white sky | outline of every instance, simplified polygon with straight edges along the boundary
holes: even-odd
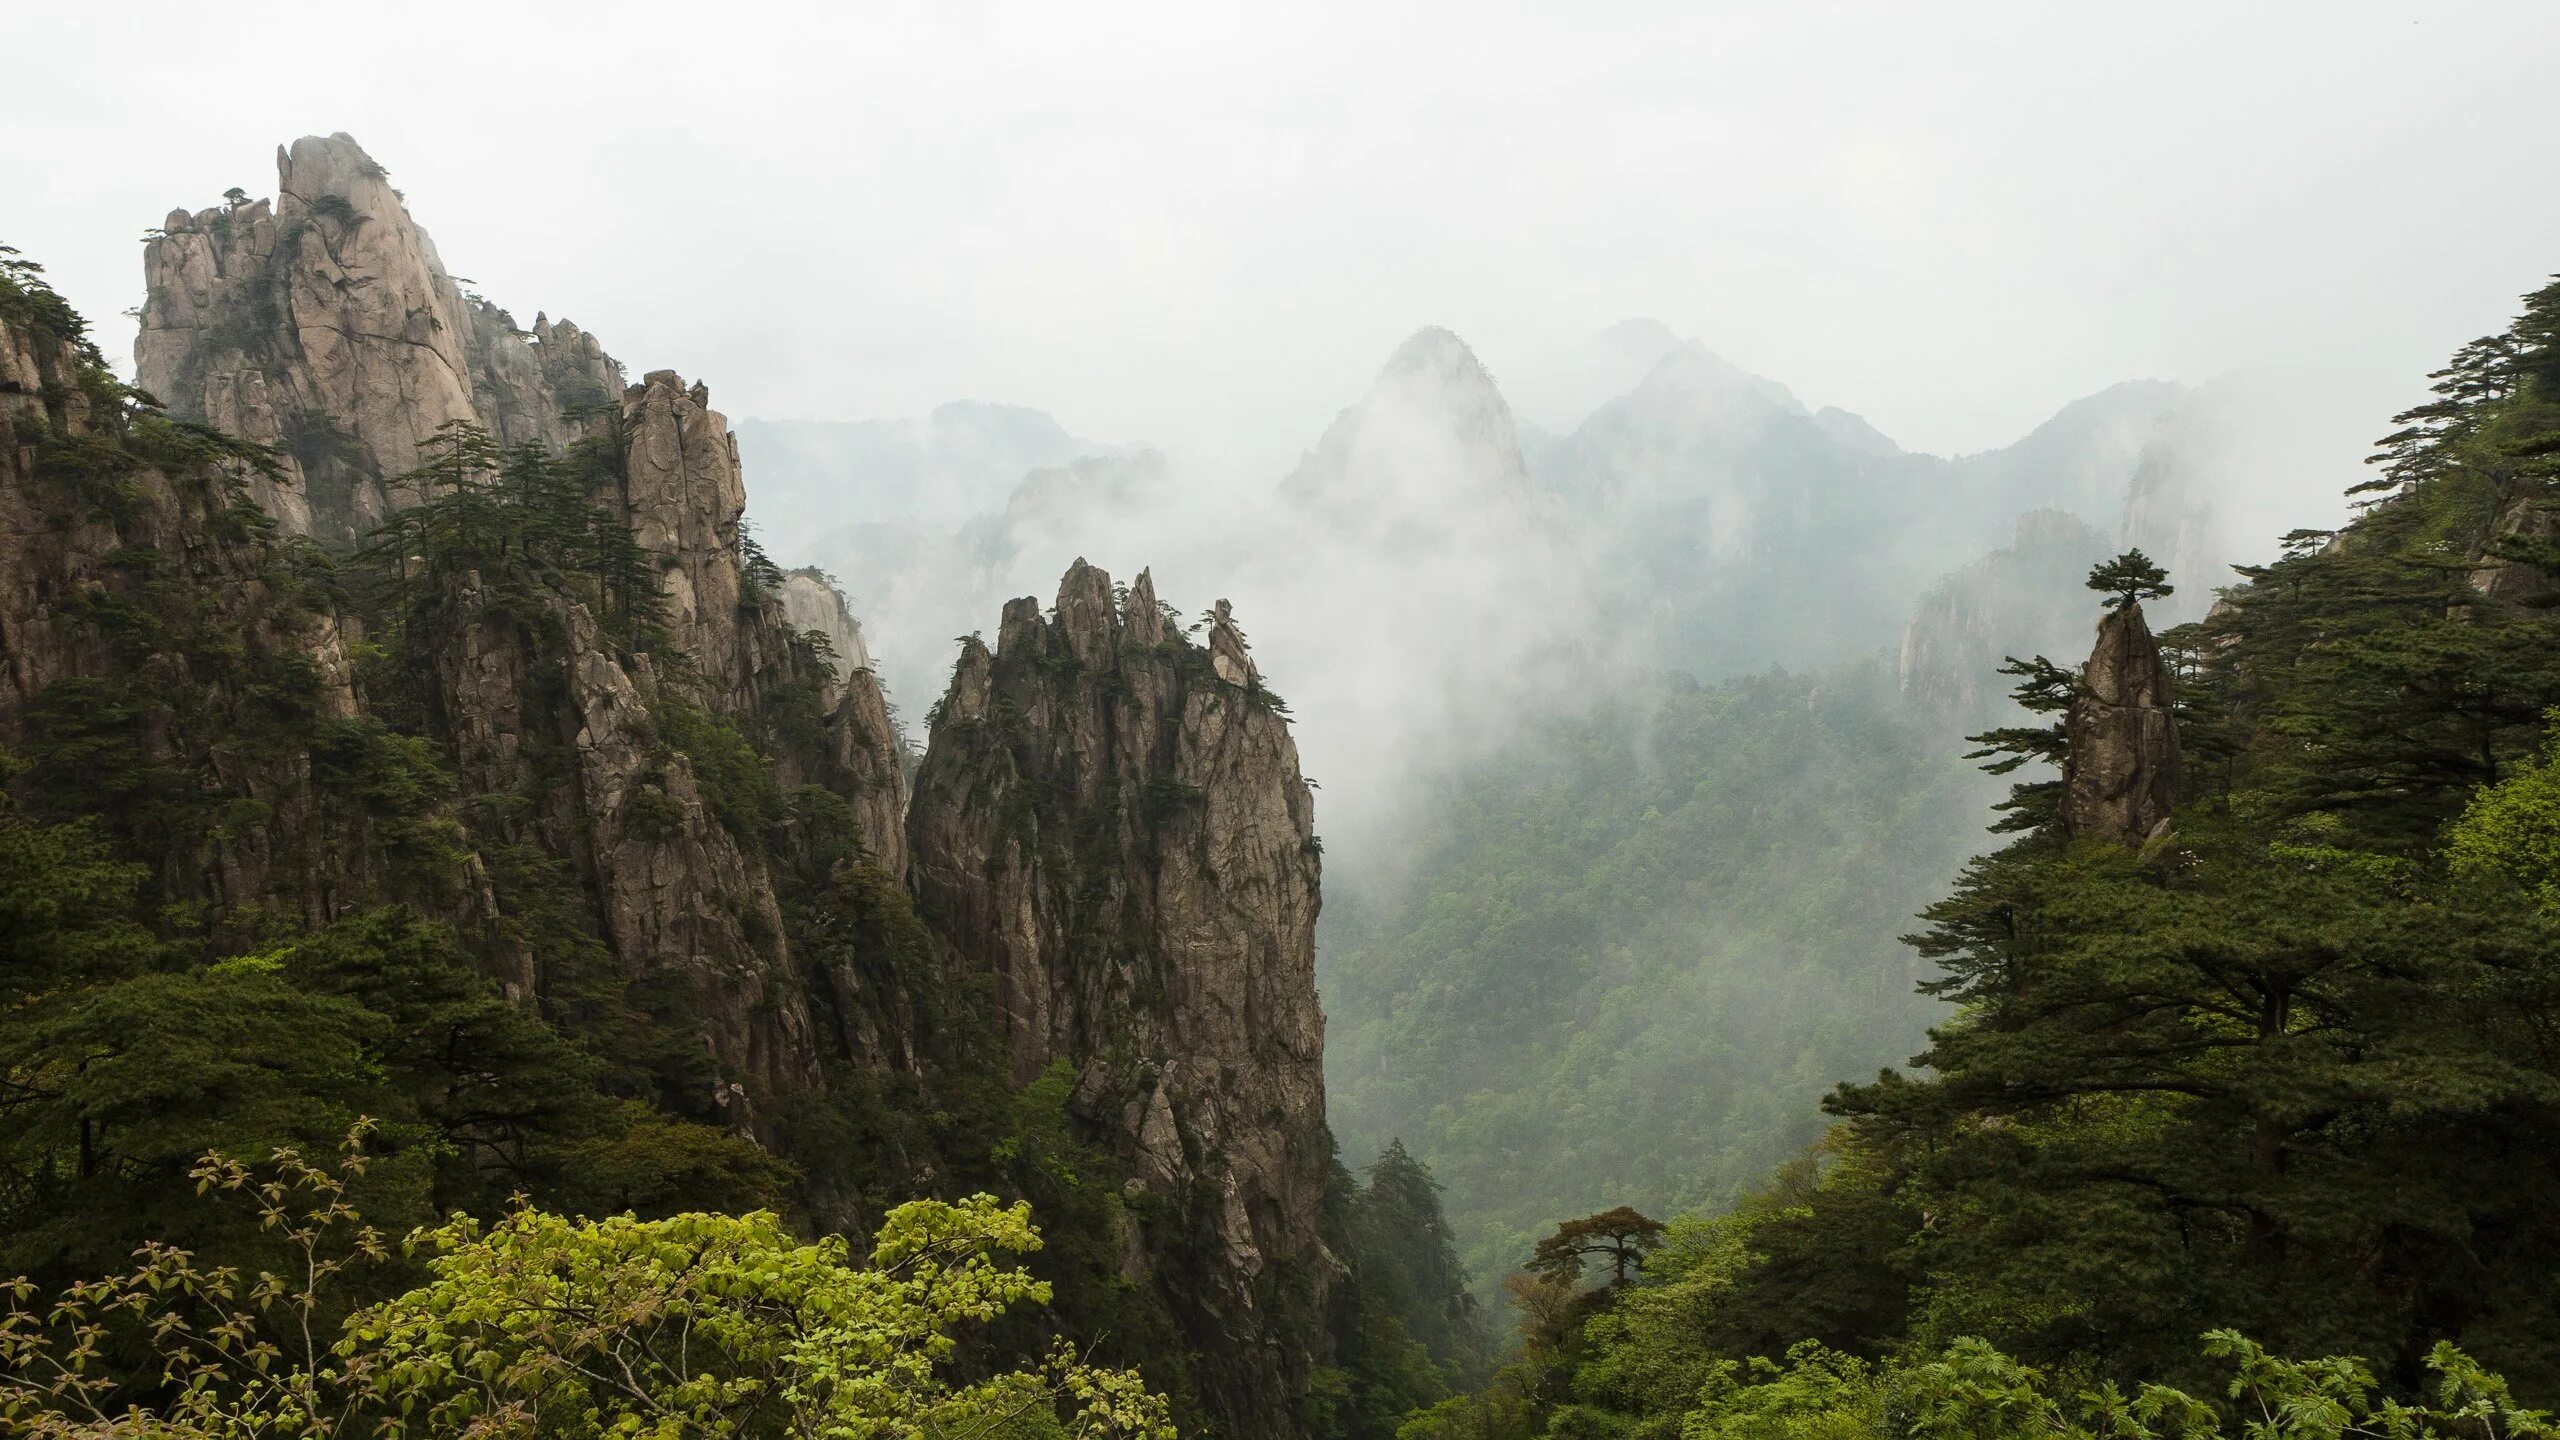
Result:
[[[1912,448],[1967,451],[2007,442],[2065,400],[2121,378],[2267,370],[2335,402],[2341,434],[2368,439],[2456,343],[2504,323],[2515,296],[2560,266],[2560,3],[1916,3],[1112,5],[280,5],[147,3],[26,6],[8,20],[9,80],[0,91],[0,238],[42,262],[120,355],[139,293],[138,235],[175,205],[206,206],[231,184],[270,194],[276,141],[347,129],[387,165],[452,267],[501,305],[577,318],[630,365],[704,377],[731,416],[867,418],[969,396],[1044,406],[1081,434],[1168,443],[1277,470],[1418,324],[1443,323],[1471,340],[1530,417],[1554,424],[1562,362],[1611,320],[1650,313],[1817,403],[1846,405]]]

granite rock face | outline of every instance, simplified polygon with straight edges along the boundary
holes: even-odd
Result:
[[[738,448],[706,387],[663,369],[631,386],[591,335],[540,315],[530,330],[459,288],[378,167],[344,135],[282,151],[279,198],[172,216],[145,256],[152,288],[138,350],[143,384],[178,414],[283,453],[272,473],[240,472],[238,493],[286,530],[343,551],[391,514],[429,500],[398,480],[437,428],[458,422],[569,457],[595,505],[626,524],[663,602],[656,619],[601,622],[582,578],[522,567],[502,550],[415,556],[428,597],[365,638],[397,657],[402,714],[451,773],[453,833],[473,875],[530,862],[567,877],[573,936],[700,1039],[715,1093],[669,1096],[679,1113],[711,1114],[817,1172],[833,1157],[791,1153],[775,1099],[823,1106],[850,1069],[923,1087],[966,1046],[1019,1084],[1066,1067],[1074,1121],[1127,1181],[1123,1271],[1193,1342],[1193,1389],[1236,1440],[1290,1437],[1324,1345],[1324,1298],[1338,1267],[1320,1235],[1330,1163],[1313,958],[1322,864],[1289,725],[1223,600],[1194,643],[1141,575],[1125,593],[1079,560],[1050,618],[1030,599],[1006,605],[998,645],[966,644],[910,793],[905,749],[846,602],[817,575],[783,576],[749,542]],[[48,620],[101,562],[101,547],[0,506],[0,565],[51,542],[64,553],[0,572],[0,650],[12,667],[0,712],[4,739],[18,698],[113,658],[59,654],[91,641]],[[512,996],[541,1004],[554,979],[490,882],[438,906]],[[306,862],[241,851],[223,897],[291,893],[316,915],[385,895],[388,881],[346,873],[383,847],[339,836],[350,860],[286,886],[245,870]],[[244,569],[235,581],[248,625],[262,580],[206,531],[253,526],[249,505],[201,484],[150,543]],[[370,717],[336,619],[322,604],[272,628],[317,678],[317,709]],[[18,337],[0,336],[0,407],[83,405]],[[1481,378],[1470,356],[1422,344],[1410,382],[1428,391]],[[279,794],[275,812],[323,845],[334,832],[319,802]],[[854,1224],[865,1200],[846,1190],[803,1196],[821,1223]],[[932,1184],[934,1157],[918,1156],[909,1185]]]
[[[149,290],[137,351],[140,384],[178,415],[281,452],[273,473],[246,475],[248,496],[284,529],[344,550],[393,513],[427,499],[399,481],[440,426],[476,424],[501,446],[533,445],[557,455],[582,440],[604,456],[592,500],[625,522],[657,576],[666,636],[654,655],[605,641],[579,597],[561,589],[528,614],[525,598],[471,573],[447,576],[437,632],[417,638],[434,681],[422,700],[464,794],[514,797],[474,822],[473,842],[529,846],[579,876],[592,930],[626,978],[656,981],[698,1025],[719,1077],[715,1098],[744,1131],[758,1130],[748,1097],[817,1086],[823,1050],[776,898],[788,838],[735,833],[714,814],[694,757],[670,738],[682,714],[707,715],[759,747],[781,792],[813,786],[843,800],[864,859],[893,876],[904,869],[904,772],[884,698],[866,671],[835,672],[792,622],[777,576],[759,571],[743,539],[745,492],[728,426],[702,387],[663,370],[626,389],[620,365],[579,326],[538,314],[531,329],[460,287],[379,166],[347,135],[280,147],[278,197],[172,214],[144,253]],[[542,963],[487,904],[459,916],[492,973],[527,1000],[544,990]]]
[[[855,672],[874,668],[860,623],[853,615],[843,595],[818,575],[806,570],[788,573],[780,592],[786,616],[794,627],[804,632],[816,631],[827,639],[838,683]]]
[[[815,654],[794,615],[791,578],[767,567],[755,575],[744,542],[745,485],[726,418],[710,408],[707,386],[686,383],[673,371],[656,371],[624,393],[617,431],[622,451],[617,491],[598,499],[626,516],[639,547],[656,561],[667,622],[678,649],[689,659],[707,707],[749,723],[792,688],[814,690],[825,713],[824,732],[812,746],[778,747],[774,758],[782,785],[818,784],[844,795],[854,807],[862,844],[877,865],[892,874],[903,873],[905,785],[902,749],[876,676]],[[823,592],[859,653],[859,632],[841,595],[813,577],[800,577],[805,606],[810,585]]]
[[[2072,834],[2138,843],[2166,830],[2178,797],[2181,771],[2180,743],[2172,708],[2172,675],[2137,603],[2107,613],[2099,623],[2095,647],[2083,673],[2080,690],[2065,719],[2068,747],[2064,769],[2063,822]]]
[[[475,421],[503,444],[540,443],[556,450],[589,422],[580,419],[620,390],[620,369],[592,338],[565,322],[520,332],[505,312],[464,294],[380,167],[350,136],[304,137],[278,150],[278,196],[171,214],[145,248],[147,294],[136,351],[138,383],[175,413],[286,453],[283,477],[254,483],[253,496],[288,530],[342,545],[417,498],[397,478],[417,465],[420,443],[449,421]]]
[[[2553,590],[2548,569],[2504,556],[2501,549],[2548,544],[2560,525],[2549,505],[2536,496],[2525,496],[2510,502],[2498,517],[2487,547],[2470,574],[2469,582],[2474,591],[2489,601],[2510,605],[2548,604]]]
[[[969,639],[935,717],[909,820],[918,913],[946,942],[955,969],[993,981],[999,1036],[1017,1079],[1070,1066],[1079,1121],[1126,1166],[1139,1220],[1129,1263],[1202,1345],[1202,1394],[1229,1435],[1289,1436],[1314,1363],[1322,1298],[1334,1265],[1318,1234],[1328,1155],[1313,956],[1321,867],[1310,797],[1285,720],[1263,691],[1223,603],[1204,646],[1186,638],[1144,573],[1123,593],[1081,560],[1065,576],[1051,617],[1029,598],[1007,604],[996,648]]]

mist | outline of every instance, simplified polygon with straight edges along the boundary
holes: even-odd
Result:
[[[737,432],[754,535],[777,562],[823,569],[843,591],[912,742],[967,636],[1083,558],[1195,615],[1230,600],[1320,792],[1334,1127],[1354,1153],[1401,1135],[1451,1183],[1450,1215],[1481,1275],[1499,1274],[1536,1223],[1608,1204],[1715,1204],[1813,1138],[1821,1089],[1910,1055],[1929,1017],[1898,935],[1985,837],[1994,784],[1962,762],[1965,734],[2003,719],[2002,656],[2087,654],[2090,564],[2138,545],[2179,587],[2155,618],[2186,622],[2288,530],[2339,525],[2369,447],[2459,344],[2499,327],[2560,252],[2560,188],[2534,183],[2527,138],[2550,133],[2560,11],[2524,0],[2443,4],[1798,6],[1179,6],[621,7],[611,20],[465,3],[414,17],[163,4],[18,17],[0,239],[42,262],[120,365],[142,279],[130,237],[237,184],[260,195],[277,140],[344,129],[361,139],[470,288],[519,315],[574,319],[629,367],[703,381]]]

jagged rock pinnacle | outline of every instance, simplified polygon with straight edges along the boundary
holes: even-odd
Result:
[[[2103,616],[2079,694],[2068,714],[2062,819],[2071,834],[2137,843],[2166,831],[2179,793],[2181,762],[2179,739],[2172,709],[2172,676],[2137,603]]]

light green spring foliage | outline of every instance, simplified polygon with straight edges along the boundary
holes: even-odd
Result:
[[[1628,1288],[1606,1309],[1589,1320],[1583,1329],[1591,1352],[1574,1379],[1578,1392],[1607,1398],[1635,1414],[1677,1408],[1679,1400],[1695,1394],[1715,1368],[1715,1358],[1700,1342],[1700,1328],[1720,1299],[1729,1292],[1736,1276],[1756,1258],[1749,1246],[1749,1222],[1743,1218],[1690,1215],[1671,1221],[1663,1245],[1646,1260],[1646,1275],[1654,1282]]]
[[[1090,1369],[1062,1349],[1042,1367],[955,1386],[946,1374],[961,1326],[1049,1300],[1049,1286],[997,1257],[1039,1248],[1028,1207],[979,1196],[958,1204],[912,1201],[888,1214],[867,1264],[854,1265],[841,1236],[800,1244],[771,1213],[588,1221],[522,1209],[487,1227],[463,1217],[417,1239],[435,1254],[429,1283],[357,1317],[341,1353],[370,1358],[389,1393],[433,1397],[413,1433],[669,1439],[728,1433],[804,1437],[927,1437],[990,1435],[1171,1436],[1163,1408],[1129,1373]]]
[[[2462,815],[2447,829],[2446,855],[2457,872],[2504,878],[2523,888],[2545,909],[2560,910],[2560,733],[2554,733],[2537,760],[2521,762],[2506,779],[2480,789]],[[2560,728],[2560,711],[2548,717]]]
[[[1678,1426],[1681,1440],[2218,1440],[2347,1440],[2358,1437],[2530,1440],[2559,1434],[2545,1413],[2516,1408],[2504,1384],[2448,1343],[2436,1346],[2428,1364],[2435,1377],[2434,1404],[2407,1405],[2381,1394],[2368,1367],[2351,1358],[2285,1361],[2231,1330],[2207,1334],[2203,1351],[2232,1372],[2226,1392],[2210,1400],[2165,1386],[2146,1385],[2130,1397],[2112,1385],[2081,1388],[2013,1360],[1979,1339],[1961,1339],[1927,1360],[1872,1365],[1807,1341],[1791,1350],[1784,1363],[1720,1361]]]
[[[335,1168],[281,1150],[261,1170],[215,1155],[196,1168],[201,1188],[246,1201],[281,1244],[280,1264],[251,1276],[160,1244],[146,1246],[131,1269],[42,1300],[24,1279],[0,1288],[0,1432],[47,1440],[330,1440],[464,1437],[468,1440],[677,1440],[729,1436],[806,1440],[1174,1440],[1167,1407],[1134,1373],[1092,1366],[1063,1342],[1040,1362],[1008,1369],[962,1350],[970,1327],[1049,1300],[1049,1287],[1005,1259],[1041,1246],[1027,1206],[981,1195],[955,1204],[918,1200],[892,1209],[859,1261],[839,1235],[804,1244],[770,1212],[578,1219],[521,1207],[488,1224],[463,1216],[411,1235],[407,1249],[426,1256],[424,1284],[334,1322],[359,1271],[392,1265],[389,1249],[348,1201],[348,1182],[364,1172],[361,1126]]]

